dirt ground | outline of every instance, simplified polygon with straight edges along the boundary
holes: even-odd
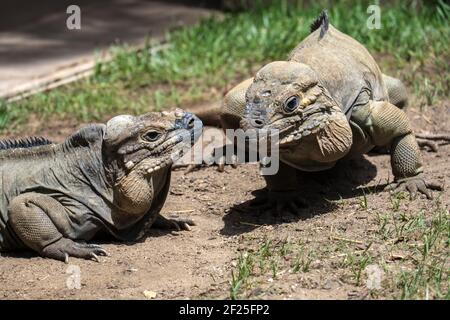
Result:
[[[405,212],[409,215],[422,214],[428,219],[438,206],[445,208],[448,215],[450,189],[434,193],[435,200],[427,200],[422,197],[414,201],[400,198],[395,212],[391,194],[379,190],[391,177],[389,155],[367,155],[359,159],[350,161],[324,173],[305,176],[304,195],[310,206],[301,209],[297,216],[287,215],[278,218],[246,209],[249,200],[254,198],[254,191],[263,188],[265,184],[255,164],[242,165],[235,169],[228,167],[224,173],[217,172],[213,166],[186,175],[180,170],[173,173],[170,195],[163,209],[163,214],[169,216],[174,214],[194,219],[197,224],[189,231],[167,233],[159,230],[152,231],[145,240],[134,244],[104,243],[104,248],[111,254],[99,263],[71,258],[69,265],[26,253],[8,255],[0,258],[0,299],[158,299],[213,298],[226,299],[230,297],[230,286],[236,289],[237,297],[264,299],[357,299],[398,297],[400,290],[394,282],[398,270],[413,266],[408,259],[412,255],[402,243],[402,238],[380,236],[380,214]],[[416,131],[447,132],[450,119],[450,102],[446,101],[421,113],[414,109],[407,110]],[[449,185],[450,145],[442,145],[438,153],[423,152],[426,176]],[[378,290],[369,290],[365,284],[367,276],[363,269],[354,266],[368,261],[381,266],[385,275]],[[73,123],[64,123],[45,128],[36,127],[34,131],[58,140],[73,131]],[[80,267],[81,289],[69,289],[66,284],[74,267]],[[232,276],[245,280],[237,287]],[[251,265],[249,274],[245,273],[245,263]],[[448,245],[444,257],[448,260]],[[370,254],[370,260],[360,260]],[[255,258],[249,262],[249,253]],[[352,256],[358,263],[352,265]]]

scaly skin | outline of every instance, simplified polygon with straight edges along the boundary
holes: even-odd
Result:
[[[91,125],[81,129],[60,144],[49,144],[48,140],[38,139],[0,142],[0,178],[1,192],[0,215],[0,249],[4,251],[20,249],[31,249],[43,256],[67,262],[69,256],[97,260],[99,255],[107,255],[100,246],[85,243],[99,234],[107,233],[122,241],[134,241],[142,237],[148,228],[154,226],[188,230],[192,220],[169,220],[159,215],[169,189],[172,162],[194,143],[201,130],[201,121],[193,115],[180,110],[172,112],[153,113],[137,116],[122,115],[113,118],[106,124]]]
[[[407,105],[407,94],[404,86],[399,80],[382,74],[374,59],[362,45],[352,38],[340,32],[328,23],[328,16],[324,11],[312,25],[312,33],[293,50],[286,61],[278,61],[267,64],[256,73],[255,77],[246,80],[234,88],[226,95],[220,111],[221,126],[226,129],[280,130],[280,170],[275,176],[265,176],[269,193],[268,201],[280,211],[285,207],[296,208],[300,203],[295,192],[297,188],[296,171],[319,171],[333,167],[337,161],[368,152],[376,146],[390,148],[392,170],[395,177],[394,186],[408,189],[414,198],[418,190],[431,199],[430,189],[440,189],[437,185],[424,181],[422,162],[418,146],[408,120],[401,108]]]

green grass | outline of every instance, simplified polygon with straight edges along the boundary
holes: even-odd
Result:
[[[254,297],[253,291],[256,287],[263,286],[268,282],[278,280],[280,275],[286,273],[298,274],[308,272],[314,257],[314,253],[310,250],[302,242],[293,242],[286,239],[282,240],[278,240],[265,238],[253,249],[246,250],[240,253],[234,267],[231,272],[231,277],[229,290],[231,299],[236,300],[236,299]],[[254,247],[253,243],[250,247]]]
[[[228,13],[223,16],[204,20],[195,26],[182,28],[169,33],[167,37],[168,48],[161,51],[152,50],[155,45],[149,42],[145,49],[135,52],[126,47],[112,48],[114,59],[108,63],[98,63],[91,78],[10,104],[0,101],[0,129],[7,130],[19,129],[25,125],[29,115],[34,114],[44,121],[50,116],[75,118],[82,121],[100,120],[107,116],[118,113],[139,113],[176,106],[183,107],[201,100],[219,98],[224,91],[241,79],[248,77],[259,67],[266,62],[277,59],[283,59],[309,32],[309,25],[322,9],[327,7],[332,25],[360,41],[373,53],[389,57],[386,62],[380,61],[391,73],[398,74],[404,78],[425,105],[430,105],[449,91],[450,83],[448,62],[450,34],[448,23],[450,7],[441,0],[425,5],[418,0],[409,5],[402,1],[381,6],[382,30],[370,30],[366,26],[368,4],[352,1],[341,1],[331,7],[328,1],[290,4],[286,1],[277,1],[273,5],[239,13]]]
[[[421,210],[412,210],[402,211],[401,206],[402,202],[410,202],[401,192],[391,196],[392,210],[382,214],[377,213],[378,232],[371,240],[382,245],[383,250],[376,252],[377,259],[368,252],[372,241],[363,252],[356,255],[348,251],[340,267],[348,270],[349,282],[360,287],[364,268],[369,264],[374,262],[384,266],[386,260],[392,260],[393,252],[402,252],[400,261],[389,268],[383,284],[383,289],[375,295],[402,299],[450,299],[450,263],[449,259],[450,255],[449,247],[450,243],[450,215],[447,207],[441,203],[440,199],[435,200],[433,204],[427,211]]]
[[[233,301],[239,299],[240,295],[240,291],[247,286],[248,286],[248,282],[250,277],[253,273],[254,267],[254,256],[251,252],[250,254],[246,252],[246,253],[240,255],[238,259],[236,270],[231,272],[230,291],[230,297]]]
[[[385,299],[450,299],[450,216],[448,207],[439,197],[423,206],[415,207],[404,193],[391,193],[391,204],[387,203],[384,208],[358,209],[359,213],[370,209],[364,228],[349,231],[344,228],[320,228],[321,237],[316,236],[315,223],[306,223],[298,234],[288,231],[277,234],[262,232],[241,244],[246,249],[240,253],[232,269],[229,291],[231,299],[250,298],[257,298],[274,295],[280,297],[286,296],[286,286],[298,285],[306,289],[320,289],[325,277],[341,283],[335,290],[356,291],[362,296]],[[378,267],[382,271],[380,287],[368,287],[368,266]],[[337,293],[330,292],[330,296]]]
[[[403,299],[430,299],[434,298],[443,299],[450,299],[450,289],[449,285],[450,281],[449,249],[450,241],[450,216],[448,210],[438,202],[430,216],[422,211],[416,214],[402,215],[396,218],[397,223],[392,223],[395,225],[393,234],[397,239],[401,239],[403,243],[410,244],[407,258],[409,265],[401,270],[396,276],[395,281],[395,285],[400,291],[397,297]]]

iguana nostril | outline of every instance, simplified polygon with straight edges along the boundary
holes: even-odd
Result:
[[[262,127],[264,125],[264,121],[260,119],[252,119],[251,122],[252,126],[258,128]]]
[[[253,101],[255,104],[259,104],[261,101],[261,99],[259,95],[256,95],[253,100]]]
[[[195,121],[193,117],[192,116],[189,120],[188,118],[187,125],[187,129],[193,129],[194,127]]]

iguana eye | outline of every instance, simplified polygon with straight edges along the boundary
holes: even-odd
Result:
[[[283,107],[283,111],[287,113],[291,113],[297,109],[299,105],[299,98],[296,96],[290,96],[285,102]]]
[[[161,137],[161,133],[157,131],[152,130],[147,132],[143,135],[143,139],[149,141],[149,142],[153,142],[157,140]]]

